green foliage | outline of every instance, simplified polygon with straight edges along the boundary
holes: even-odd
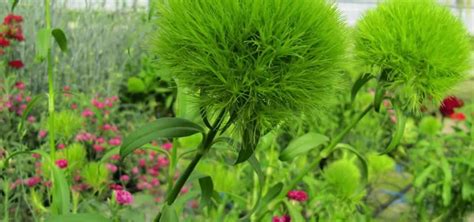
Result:
[[[369,177],[369,181],[387,172],[391,171],[395,169],[395,162],[392,158],[387,155],[380,155],[376,153],[370,153],[366,156],[368,163]]]
[[[82,117],[78,114],[72,111],[68,110],[66,110],[56,113],[56,114],[54,118],[54,129],[56,134],[60,138],[64,139],[68,139],[75,135],[81,128],[82,126],[83,121]],[[49,124],[49,117],[47,121]],[[49,130],[49,125],[48,128]]]
[[[160,17],[156,22],[160,28],[152,40],[152,52],[159,57],[159,66],[168,70],[183,84],[200,93],[200,104],[209,111],[223,109],[236,115],[236,120],[243,128],[250,122],[258,127],[252,133],[256,132],[260,127],[291,118],[302,112],[312,113],[335,101],[334,94],[341,85],[341,66],[346,46],[345,29],[335,8],[322,0],[297,0],[293,1],[279,0],[221,0],[217,1],[195,0],[169,0],[159,6]]]
[[[405,108],[417,111],[424,100],[431,98],[436,102],[441,100],[445,94],[454,84],[458,83],[465,77],[465,73],[469,67],[468,61],[470,56],[470,50],[468,34],[461,21],[456,18],[449,9],[439,5],[433,0],[390,0],[380,4],[377,8],[366,13],[364,17],[358,23],[355,34],[355,53],[362,64],[369,67],[374,71],[388,73],[387,77],[391,88],[399,99],[404,102]]]
[[[432,116],[428,116],[423,118],[419,124],[419,128],[421,133],[429,136],[433,136],[437,135],[440,131],[442,127],[440,120]]]
[[[105,165],[105,164],[97,162],[89,162],[89,163],[85,165],[83,169],[81,171],[81,175],[84,181],[94,189],[94,191],[99,191],[106,185],[108,177],[108,171]]]
[[[327,188],[335,195],[341,198],[351,198],[356,192],[360,188],[360,184],[361,174],[359,168],[351,161],[343,159],[336,161],[332,163],[324,170],[323,174],[327,184],[328,184]]]

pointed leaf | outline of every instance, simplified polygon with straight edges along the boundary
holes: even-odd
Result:
[[[15,9],[20,0],[10,0],[12,1],[12,5],[11,9],[12,13]]]
[[[291,203],[287,201],[285,201],[285,203],[292,221],[296,221],[300,222],[306,221],[303,216],[302,214],[302,210],[299,205],[294,205]]]
[[[48,29],[42,28],[44,29],[40,29],[37,33],[36,42],[36,59],[40,62],[44,60],[47,56],[50,49],[50,43],[51,37],[50,30]]]
[[[161,217],[160,222],[179,222],[178,216],[174,207],[174,206],[170,205],[172,206],[166,204],[163,208]]]
[[[448,207],[451,202],[452,198],[452,191],[451,193],[452,186],[452,173],[449,164],[446,159],[443,158],[441,161],[441,167],[444,174],[444,177],[442,189],[442,195],[443,205]]]
[[[52,34],[56,42],[59,46],[62,52],[67,52],[68,48],[68,45],[67,38],[63,30],[57,28],[53,30],[52,29]]]
[[[291,141],[287,148],[282,151],[279,157],[279,159],[283,161],[287,161],[291,160],[300,155],[308,152],[314,148],[315,148],[329,141],[329,138],[323,135],[317,133],[311,132]]]
[[[248,160],[251,157],[255,150],[260,138],[260,134],[257,129],[255,125],[249,124],[249,125],[246,129],[243,134],[242,139],[241,147],[239,152],[238,157],[234,165],[236,165],[243,162]]]
[[[389,153],[397,147],[403,136],[405,128],[406,122],[406,118],[401,110],[397,107],[399,106],[395,106],[395,108],[397,120],[395,132],[388,146],[387,147],[381,154],[385,154]]]
[[[280,182],[271,187],[262,199],[261,203],[263,207],[264,206],[266,205],[280,194],[283,188],[283,183]]]
[[[369,81],[375,77],[369,73],[367,73],[360,76],[359,77],[354,84],[352,88],[351,95],[351,102],[354,102],[357,94],[358,92],[362,87],[364,85]]]
[[[161,118],[152,123],[146,125],[134,132],[124,139],[123,144],[120,149],[120,154],[123,159],[135,150],[148,143],[154,140],[159,139],[176,138],[189,136],[193,135],[197,133],[204,133],[204,129],[200,126],[188,120],[179,118]]]
[[[28,102],[27,106],[23,112],[22,115],[20,122],[18,126],[18,132],[22,133],[20,132],[23,130],[25,123],[26,119],[28,115],[36,104],[40,101],[41,97],[45,96],[44,94],[40,94],[33,97],[30,102]]]
[[[213,184],[212,179],[210,176],[207,176],[199,178],[199,182],[201,190],[201,203],[203,206],[207,206],[211,203],[211,199],[213,194],[214,187]]]

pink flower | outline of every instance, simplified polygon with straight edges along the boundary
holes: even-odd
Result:
[[[36,176],[26,179],[25,183],[28,187],[32,187],[40,183],[41,182],[41,178],[39,176]]]
[[[84,132],[85,133],[80,133],[76,135],[76,141],[81,142],[90,142],[94,141],[96,137],[90,133]]]
[[[42,139],[46,137],[47,136],[47,132],[43,130],[40,130],[38,136]]]
[[[84,118],[91,117],[94,115],[94,112],[91,110],[87,108],[83,110],[82,115]]]
[[[114,146],[118,146],[120,145],[122,141],[120,137],[115,137],[113,138],[108,141],[109,145]]]
[[[31,116],[28,116],[27,120],[29,123],[33,123],[36,122],[36,117],[29,115]]]
[[[40,159],[41,157],[41,155],[37,153],[33,153],[32,156],[32,157],[36,159]]]
[[[19,90],[24,90],[25,88],[25,84],[21,81],[19,81],[15,83],[15,88],[17,88]]]
[[[110,159],[113,160],[117,161],[120,160],[121,157],[120,154],[116,154],[112,155]]]
[[[189,188],[185,187],[184,186],[181,190],[181,193],[184,194],[188,193],[189,192]]]
[[[113,173],[115,173],[117,171],[118,167],[116,165],[108,163],[106,166],[108,170],[112,172]]]
[[[134,174],[139,174],[139,172],[140,172],[138,167],[133,167],[131,171],[133,175]]]
[[[150,175],[155,177],[159,175],[159,174],[158,170],[151,168],[152,169],[148,169],[148,174],[150,174]]]
[[[157,186],[161,185],[160,184],[159,180],[157,178],[153,178],[151,181],[151,185],[156,187]]]
[[[123,190],[123,187],[121,185],[117,184],[110,184],[109,187],[110,189],[115,190]]]
[[[95,142],[98,144],[102,144],[106,141],[105,140],[103,137],[100,137],[96,138]]]
[[[146,160],[145,159],[141,159],[137,162],[140,162],[137,164],[141,167],[145,167],[146,165]]]
[[[69,92],[71,88],[69,87],[71,86],[64,86],[63,89],[65,92]]]
[[[72,104],[71,105],[71,109],[76,110],[78,107],[78,105],[74,103]]]
[[[120,181],[124,182],[128,182],[130,179],[131,178],[127,175],[124,175],[120,176]]]
[[[308,198],[308,196],[306,192],[301,190],[293,190],[288,192],[287,196],[290,200],[294,200],[299,202],[303,202],[307,200]]]
[[[100,145],[96,144],[95,145],[94,143],[93,148],[96,152],[103,152],[104,151],[104,147]]]
[[[57,149],[61,150],[65,148],[65,144],[61,144],[63,143],[57,145]]]
[[[162,143],[162,148],[168,151],[171,149],[172,149],[173,145],[172,143],[168,142],[163,144]]]
[[[131,193],[127,191],[123,190],[116,190],[115,193],[115,200],[116,200],[118,204],[123,205],[130,205],[133,201],[133,197]]]
[[[140,182],[136,185],[137,189],[142,190],[147,190],[152,188],[152,185],[145,181],[141,181],[143,182]]]
[[[25,99],[26,102],[30,102],[31,101],[31,97],[29,96],[28,95]]]
[[[43,185],[49,188],[53,187],[52,186],[52,181],[48,180],[50,181],[45,181],[44,180]]]
[[[158,166],[161,167],[165,167],[169,165],[169,160],[165,157],[158,157]]]
[[[68,164],[68,161],[64,159],[60,159],[55,162],[57,166],[61,169],[63,169],[67,168]]]
[[[93,98],[91,102],[96,108],[100,109],[103,109],[105,106],[106,105],[95,98],[94,99]]]
[[[275,216],[272,218],[272,222],[291,222],[291,220],[290,216],[286,215],[284,215],[280,217],[279,216]]]

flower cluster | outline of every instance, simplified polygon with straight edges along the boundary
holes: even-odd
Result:
[[[272,222],[291,222],[291,220],[290,216],[286,215],[282,215],[284,216],[279,217],[281,216],[275,216],[272,218]]]
[[[12,14],[8,14],[4,19],[2,24],[0,24],[0,55],[5,54],[6,48],[10,46],[14,40],[20,42],[25,40],[23,33],[22,27],[23,17],[19,15]],[[8,62],[9,66],[14,69],[20,69],[24,67],[23,61],[16,59],[18,60],[12,60]]]
[[[118,204],[123,205],[128,205],[132,204],[133,200],[133,196],[130,192],[123,190],[116,190],[114,191],[115,195],[115,200],[116,200]]]
[[[26,108],[27,108],[27,105],[31,100],[32,99],[28,92],[25,91],[26,86],[24,82],[20,81],[18,81],[11,87],[10,92],[14,93],[13,94],[9,95],[2,95],[0,98],[0,112],[6,110],[19,116],[21,116]],[[30,122],[34,122],[36,119],[33,117],[29,117],[28,120]]]

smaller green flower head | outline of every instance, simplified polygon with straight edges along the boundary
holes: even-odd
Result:
[[[167,70],[183,85],[191,88],[193,92],[199,92],[200,105],[209,110],[226,110],[237,115],[236,122],[244,123],[253,122],[259,125],[263,124],[270,125],[297,114],[317,110],[335,100],[335,93],[340,87],[342,65],[346,49],[344,27],[336,8],[322,0],[169,0],[159,6],[158,30],[152,41],[152,50],[159,60],[158,65]]]
[[[389,0],[365,14],[356,27],[356,55],[362,64],[378,72],[385,72],[392,92],[410,109],[414,111],[418,110],[422,102],[429,98],[438,103],[451,87],[464,79],[466,71],[469,67],[469,58],[470,54],[468,33],[462,22],[453,15],[448,8],[441,6],[433,0]]]

